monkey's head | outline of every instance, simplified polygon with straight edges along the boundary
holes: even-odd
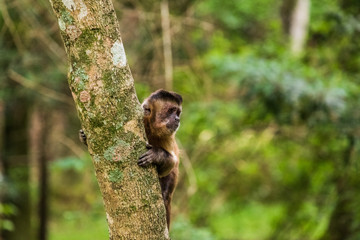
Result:
[[[146,133],[148,137],[156,137],[160,138],[170,136],[175,133],[178,128],[180,124],[180,116],[182,109],[181,105],[182,103],[182,97],[178,94],[174,92],[171,92],[160,89],[151,94],[147,99],[145,99],[142,105],[144,112],[144,122]]]

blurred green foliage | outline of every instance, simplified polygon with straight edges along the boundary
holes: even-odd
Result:
[[[13,231],[14,229],[14,225],[12,221],[8,219],[8,217],[13,215],[18,214],[16,207],[10,204],[0,203],[0,217],[1,215],[0,222],[0,229],[8,230],[9,231]]]
[[[181,126],[177,135],[182,151],[181,177],[174,198],[171,237],[176,240],[226,239],[249,240],[290,240],[294,239],[315,240],[360,240],[359,139],[360,104],[358,96],[360,88],[360,6],[357,0],[319,0],[311,2],[307,40],[301,55],[295,56],[291,53],[289,36],[284,29],[285,22],[281,18],[280,10],[287,0],[222,1],[218,0],[169,2],[173,29],[174,90],[183,95],[184,102]],[[50,165],[51,228],[50,239],[107,239],[107,229],[100,195],[89,156],[77,157],[63,153],[56,156]],[[0,68],[3,72],[0,77],[0,98],[5,99],[13,94],[28,96],[31,102],[45,104],[68,114],[66,135],[75,138],[78,125],[75,112],[62,103],[46,97],[34,90],[21,87],[11,88],[11,81],[6,81],[9,69],[18,71],[31,81],[67,95],[65,68],[61,53],[54,55],[50,48],[42,49],[32,24],[27,24],[25,15],[14,5],[8,5],[19,35],[30,35],[24,43],[26,51],[21,54],[0,17]],[[138,98],[142,100],[161,83],[162,68],[160,20],[157,1],[113,1],[120,11],[124,43],[135,79]],[[33,15],[44,25],[38,35],[46,33],[52,42],[62,46],[46,0],[37,2]],[[12,230],[11,222],[1,221],[1,227]],[[0,216],[17,212],[3,212],[7,205],[0,205]],[[28,6],[33,0],[15,0]]]

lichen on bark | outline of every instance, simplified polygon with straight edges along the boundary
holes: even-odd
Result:
[[[165,209],[163,204],[157,175],[154,168],[146,169],[139,168],[136,163],[138,158],[145,150],[145,135],[142,120],[142,111],[135,92],[133,80],[127,61],[114,9],[111,0],[92,1],[88,0],[49,0],[57,17],[60,31],[69,60],[69,68],[68,81],[84,131],[87,135],[89,151],[93,159],[96,174],[102,194],[109,227],[110,239],[169,239],[165,216]]]

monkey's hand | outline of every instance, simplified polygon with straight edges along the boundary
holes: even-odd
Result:
[[[149,144],[146,144],[146,148],[149,150],[142,155],[141,155],[138,161],[138,165],[144,167],[148,166],[153,163],[155,163],[158,157],[158,148],[153,148],[153,146]]]
[[[80,129],[79,132],[79,137],[80,141],[86,145],[87,147],[87,139],[86,135],[82,129]]]
[[[175,165],[175,160],[173,156],[168,152],[162,148],[160,147],[152,147],[151,145],[147,145],[147,147],[148,151],[141,156],[140,157],[138,161],[138,165],[142,167],[146,167],[152,164],[156,165],[158,174],[160,178],[161,177],[168,175]]]

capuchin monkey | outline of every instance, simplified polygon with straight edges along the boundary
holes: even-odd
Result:
[[[158,173],[162,194],[166,211],[167,226],[170,227],[171,200],[178,180],[179,150],[175,138],[175,134],[180,125],[180,117],[182,109],[182,97],[178,94],[160,89],[154,92],[147,98],[143,101],[142,106],[144,113],[143,121],[147,138],[149,143],[146,147],[149,150],[138,158],[138,165],[142,167],[146,167],[150,165],[155,165]],[[79,135],[81,141],[86,145],[86,136],[83,130],[80,130]]]
[[[143,167],[152,164],[156,166],[159,177],[161,189],[166,211],[167,226],[170,227],[171,202],[174,191],[177,184],[179,160],[179,150],[175,138],[175,134],[180,125],[180,117],[182,110],[182,97],[176,93],[163,90],[160,89],[151,94],[147,99],[145,99],[142,105],[144,112],[144,116],[143,120],[147,137],[149,142],[148,151],[141,156],[138,161],[138,165]]]

